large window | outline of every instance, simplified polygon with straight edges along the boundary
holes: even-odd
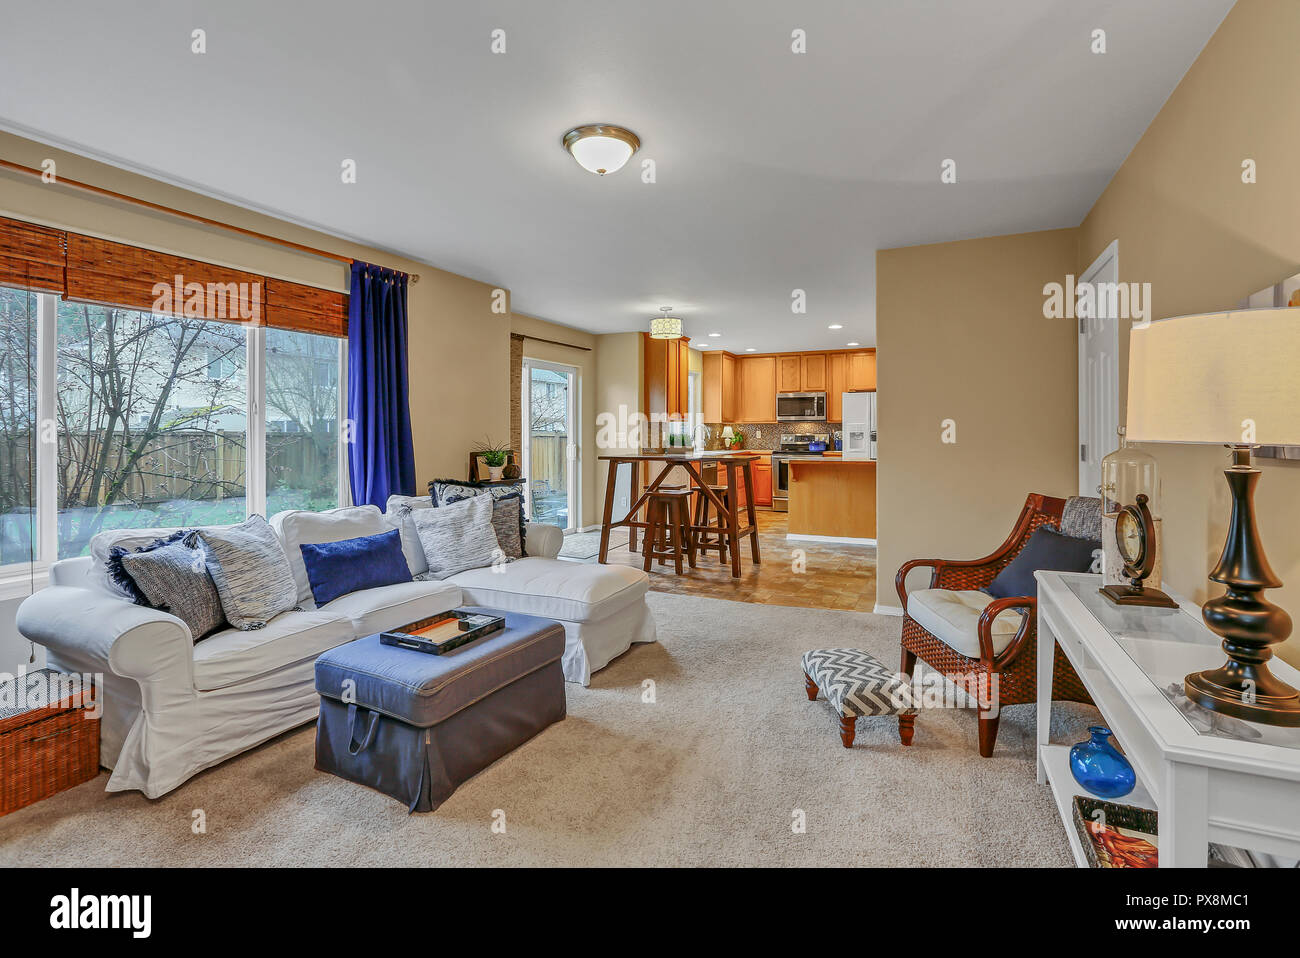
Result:
[[[338,505],[339,495],[340,340],[335,338],[270,328],[266,333],[266,474],[267,510],[270,514],[287,509],[323,510]]]
[[[345,340],[291,331],[62,301],[57,295],[0,288],[0,560],[11,574],[16,567],[86,554],[92,535],[112,528],[175,527],[236,522],[255,512],[269,515],[288,508],[322,510],[341,504],[341,387]]]
[[[38,539],[35,518],[35,484],[37,428],[37,379],[36,358],[37,298],[34,293],[0,286],[0,566],[31,562],[38,554]]]
[[[91,536],[104,529],[201,525],[237,522],[246,516],[247,356],[246,330],[239,325],[195,319],[177,319],[134,310],[61,302],[57,310],[58,546],[60,558],[85,554]],[[214,365],[221,369],[219,378],[212,375]]]

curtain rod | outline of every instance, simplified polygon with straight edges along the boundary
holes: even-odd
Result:
[[[518,334],[523,338],[535,341],[583,351],[592,351],[592,347],[585,347],[549,339],[542,338],[524,334]]]
[[[353,262],[352,257],[334,253],[234,225],[196,214],[166,206],[118,192],[61,176],[56,176],[53,182],[181,218],[204,225],[226,230],[251,238],[292,249],[296,251],[349,264]],[[0,159],[0,168],[43,178],[43,171]],[[412,283],[418,282],[419,274],[408,274]]]

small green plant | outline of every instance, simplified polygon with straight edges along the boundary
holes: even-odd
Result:
[[[478,445],[475,451],[489,467],[495,468],[504,466],[507,462],[511,451],[509,447],[503,447],[495,443],[488,437],[486,440]]]

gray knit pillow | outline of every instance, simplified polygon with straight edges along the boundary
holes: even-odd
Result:
[[[152,607],[168,612],[184,621],[196,642],[224,626],[226,622],[219,594],[209,574],[197,532],[191,532],[183,538],[150,550],[122,555],[119,562]]]
[[[295,608],[298,593],[287,558],[271,526],[263,517],[255,515],[238,525],[201,531],[200,538],[207,551],[208,570],[218,591],[226,617],[233,626],[242,630],[259,629],[277,615]]]
[[[504,556],[493,527],[493,496],[475,496],[439,508],[414,510],[411,514],[429,566],[429,577],[443,579],[462,571],[489,566]]]
[[[492,525],[500,548],[511,561],[524,556],[520,517],[522,506],[522,495],[518,493],[494,499]]]
[[[1093,497],[1071,496],[1066,501],[1059,527],[1062,534],[1074,538],[1093,540],[1101,540],[1101,499]]]

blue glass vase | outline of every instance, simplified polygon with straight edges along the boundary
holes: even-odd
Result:
[[[1109,742],[1112,734],[1108,727],[1094,726],[1089,729],[1091,736],[1089,741],[1078,743],[1071,748],[1069,755],[1070,770],[1076,782],[1093,795],[1107,799],[1119,798],[1130,793],[1136,787],[1136,775],[1131,763]]]

